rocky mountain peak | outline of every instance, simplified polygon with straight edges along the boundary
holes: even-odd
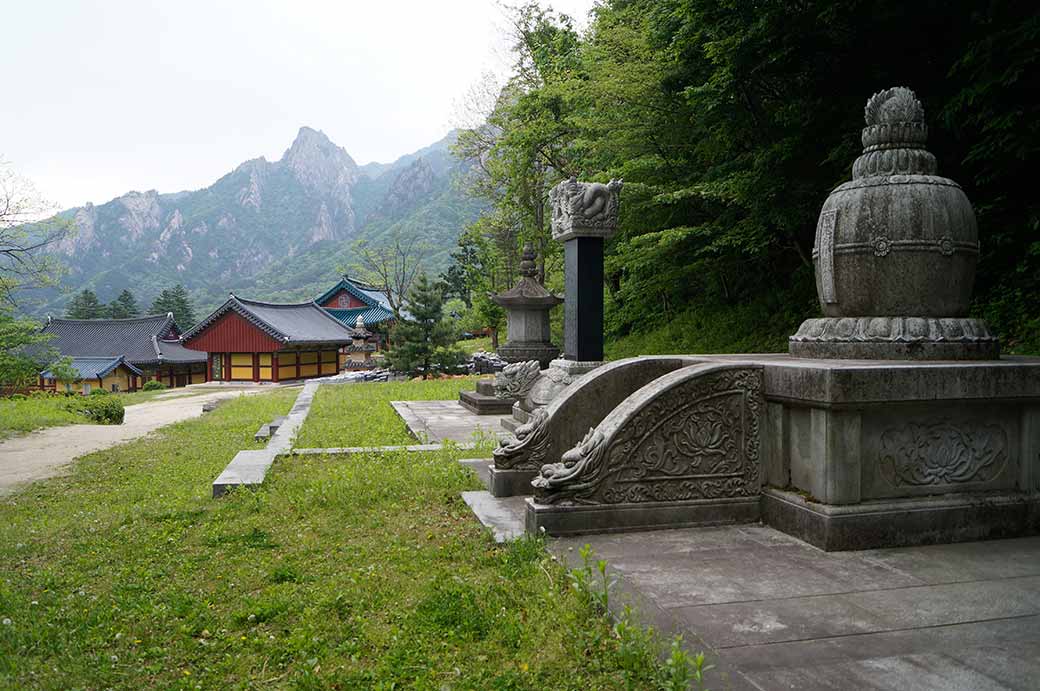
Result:
[[[286,151],[280,162],[291,170],[296,178],[305,188],[318,195],[331,197],[348,210],[351,206],[351,189],[357,180],[358,172],[356,163],[344,149],[334,144],[322,131],[302,126],[293,143]]]

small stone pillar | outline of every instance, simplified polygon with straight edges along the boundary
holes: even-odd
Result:
[[[507,342],[498,348],[498,354],[509,363],[537,360],[543,369],[559,354],[559,349],[551,341],[549,311],[564,300],[546,290],[536,279],[535,253],[531,244],[525,244],[520,265],[521,279],[514,288],[491,297],[493,301],[507,311]]]
[[[567,360],[578,362],[601,362],[603,357],[603,243],[617,230],[618,216],[618,197],[623,181],[613,180],[608,183],[582,183],[573,178],[555,185],[550,194],[553,238],[565,244],[565,324],[564,355]]]

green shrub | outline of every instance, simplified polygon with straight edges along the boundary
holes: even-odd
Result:
[[[67,404],[68,409],[82,413],[95,422],[101,424],[122,424],[125,414],[125,409],[123,403],[118,397],[108,396],[86,396],[71,398]]]
[[[16,393],[8,397],[10,401],[11,400],[18,401],[23,400],[27,400],[27,396],[23,394],[20,394]]]
[[[93,388],[89,395],[92,396],[102,396],[110,394],[108,391],[102,388]]]
[[[167,386],[161,382],[156,380],[150,380],[145,382],[141,389],[144,391],[152,391],[163,390],[167,388]]]

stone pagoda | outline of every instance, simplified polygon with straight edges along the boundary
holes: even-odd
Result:
[[[507,322],[507,341],[498,348],[497,352],[506,362],[514,363],[536,360],[543,369],[561,352],[551,341],[550,326],[550,309],[563,302],[563,298],[550,293],[537,279],[536,257],[532,244],[526,243],[523,250],[520,268],[521,278],[514,287],[490,298],[505,309]]]

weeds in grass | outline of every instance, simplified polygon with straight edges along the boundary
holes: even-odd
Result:
[[[646,679],[651,678],[659,691],[685,691],[690,688],[703,689],[704,673],[712,667],[706,664],[703,652],[692,656],[684,649],[682,636],[677,635],[671,640],[668,657],[661,663],[657,661],[656,654],[662,644],[653,630],[634,624],[631,608],[625,604],[613,627],[613,634],[617,641],[617,655],[627,689],[644,689]],[[616,579],[607,575],[608,567],[606,560],[595,559],[591,545],[586,544],[578,550],[583,563],[567,572],[572,588],[586,606],[603,616],[609,616],[609,592],[616,584]]]

